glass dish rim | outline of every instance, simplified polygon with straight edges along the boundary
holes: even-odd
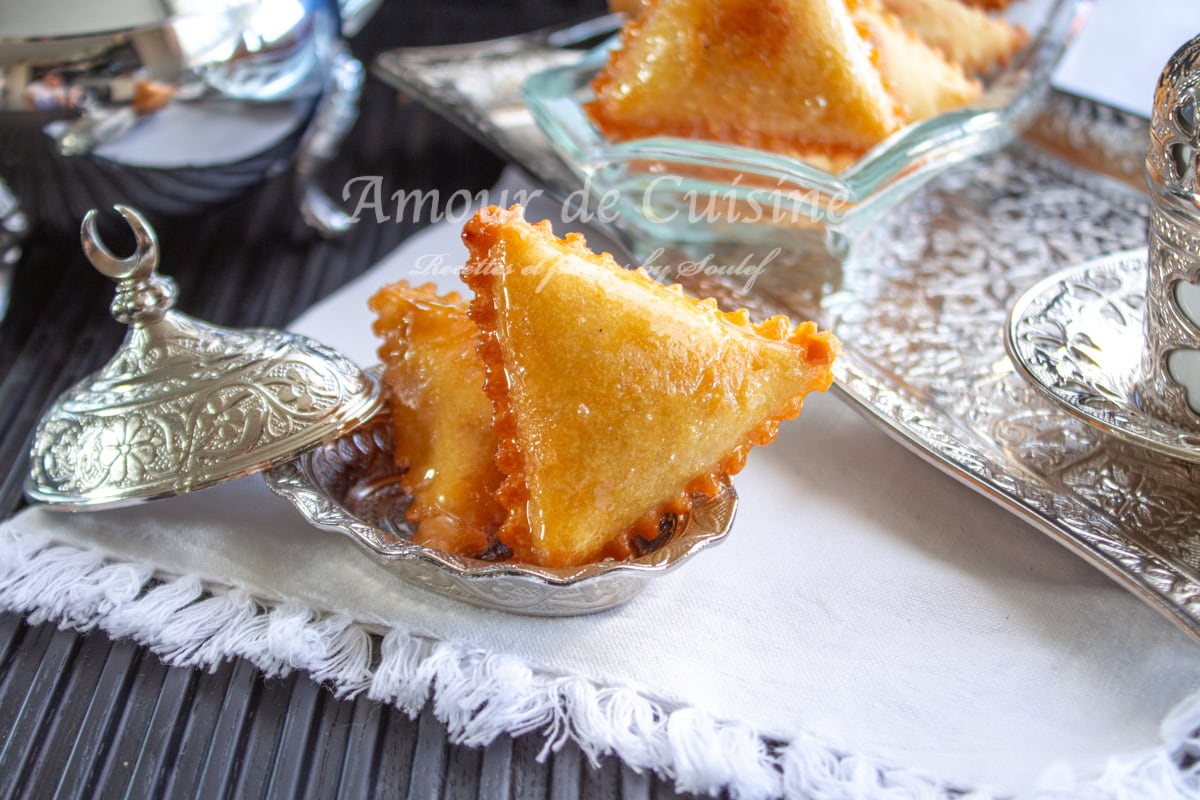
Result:
[[[723,143],[665,136],[610,143],[586,114],[579,95],[619,41],[617,36],[609,38],[575,62],[534,73],[523,82],[523,96],[537,126],[572,172],[594,191],[624,188],[625,178],[612,173],[637,162],[740,171],[778,182],[779,189],[811,191],[824,201],[832,199],[848,207],[847,217],[861,207],[878,205],[884,196],[898,199],[951,164],[1003,147],[1031,122],[1049,86],[1053,71],[1095,0],[1049,0],[1038,29],[1030,31],[1030,41],[989,84],[981,97],[964,107],[904,127],[880,143],[842,173],[834,174],[786,155]],[[685,176],[675,188],[732,189],[752,190],[757,187]],[[820,220],[832,225],[842,221],[823,212]]]

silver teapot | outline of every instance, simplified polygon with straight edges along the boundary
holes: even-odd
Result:
[[[349,228],[350,220],[315,186],[314,177],[354,122],[364,70],[350,54],[341,36],[356,31],[379,0],[25,0],[0,3],[0,254],[33,223],[69,230],[88,208],[130,202],[162,216],[183,216],[228,199],[291,162],[300,209],[308,222],[323,234],[335,234]]]

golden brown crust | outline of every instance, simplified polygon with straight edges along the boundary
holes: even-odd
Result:
[[[528,522],[525,516],[528,488],[524,480],[525,459],[515,435],[516,426],[508,397],[509,388],[499,341],[495,329],[495,310],[491,281],[473,280],[464,273],[464,279],[477,293],[470,306],[470,315],[480,330],[477,349],[485,368],[484,392],[493,405],[493,433],[497,439],[496,464],[502,477],[494,498],[508,512],[498,536],[511,549],[516,560],[536,564],[536,557],[533,551]],[[464,231],[464,240],[472,247],[467,238],[472,227],[470,221]],[[490,245],[482,244],[485,234],[478,237],[478,246],[491,250]]]
[[[943,53],[948,60],[961,66],[967,73],[982,74],[1007,64],[1014,54],[1026,44],[1029,36],[1024,29],[958,0],[881,0],[884,6],[929,45]]]
[[[742,469],[749,448],[773,440],[780,421],[798,415],[806,392],[828,389],[839,342],[809,322],[793,329],[783,316],[752,325],[744,311],[722,313],[713,301],[695,301],[655,282],[643,271],[622,271],[608,255],[591,255],[581,235],[557,240],[547,223],[527,224],[519,207],[503,210],[493,207],[482,211],[465,226],[463,238],[472,254],[462,276],[476,293],[470,313],[480,331],[478,351],[485,366],[485,392],[493,403],[498,465],[504,477],[496,498],[509,513],[498,534],[520,559],[558,567],[627,553],[629,530],[649,538],[662,514],[687,509],[694,494],[713,495],[724,477]]]
[[[407,511],[408,521],[416,527],[413,538],[416,543],[460,555],[478,557],[488,552],[504,512],[491,496],[501,480],[493,462],[496,445],[491,430],[491,406],[482,392],[484,368],[474,348],[477,331],[467,314],[466,304],[456,292],[439,296],[431,283],[415,289],[403,281],[381,288],[368,303],[377,316],[373,329],[383,340],[378,352],[385,367],[383,378],[392,406],[394,456],[398,465],[406,469],[400,484],[413,499]]]
[[[508,514],[498,535],[512,553],[515,560],[535,564],[527,523],[522,518],[529,492],[522,478],[524,471],[524,457],[515,437],[515,424],[508,400],[508,383],[495,326],[495,307],[492,293],[493,283],[478,270],[464,270],[463,279],[474,290],[475,295],[469,306],[470,317],[479,330],[476,349],[484,368],[484,394],[493,406],[492,432],[497,443],[495,462],[502,478],[494,493],[495,500]],[[496,244],[492,229],[473,226],[476,217],[464,226],[463,237],[469,249],[481,248],[490,252]]]
[[[622,47],[613,51],[592,85],[595,98],[585,109],[608,138],[619,140],[661,135],[712,140],[800,156],[810,155],[836,163],[851,161],[901,126],[903,121],[871,65],[871,50],[847,12],[843,0],[814,0],[805,4],[783,0],[659,0],[621,30]]]
[[[877,57],[875,63],[889,92],[902,107],[908,120],[914,122],[930,118],[965,105],[980,96],[983,90],[979,81],[968,77],[962,66],[947,59],[941,50],[932,47],[898,17],[883,6],[884,0],[862,0],[855,9],[854,16],[865,36],[874,46]]]
[[[716,141],[788,155],[830,172],[842,172],[899,127],[961,107],[983,93],[976,76],[1003,66],[1028,40],[1025,31],[979,9],[1004,4],[1004,0],[977,0],[967,4],[954,0],[645,0],[621,31],[621,44],[592,82],[594,98],[584,108],[607,139],[618,141],[660,136]]]

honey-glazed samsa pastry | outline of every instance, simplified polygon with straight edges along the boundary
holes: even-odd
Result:
[[[859,0],[852,14],[861,31],[874,48],[874,63],[891,95],[898,104],[905,118],[911,122],[927,119],[963,106],[981,95],[983,90],[979,81],[968,76],[960,65],[948,60],[941,51],[930,46],[877,0]]]
[[[586,106],[590,116],[608,139],[621,140],[663,135],[718,141],[788,154],[816,162],[845,166],[905,123],[872,60],[872,47],[859,29],[844,0],[648,0],[642,13],[623,27],[620,45],[591,85],[596,98]]]
[[[531,225],[517,206],[483,210],[465,226],[463,237],[471,254],[462,276],[477,293],[470,312],[481,332],[479,350],[487,369],[487,392],[493,401],[503,484],[498,498],[509,512],[498,536],[520,559],[554,567],[628,555],[631,534],[653,539],[662,513],[688,509],[693,494],[714,495],[723,477],[740,471],[749,448],[772,440],[781,421],[798,415],[807,392],[825,390],[831,383],[831,365],[841,344],[809,322],[793,329],[783,316],[753,326],[744,312],[722,313],[712,300],[698,301],[652,280],[646,272],[621,269],[608,254],[593,255],[580,235],[557,239],[546,222]]]
[[[495,465],[496,441],[491,429],[492,407],[483,391],[484,367],[475,350],[478,330],[467,314],[467,305],[455,292],[439,297],[432,284],[416,288],[403,281],[380,289],[368,302],[378,318],[372,327],[383,340],[378,353],[385,367],[383,379],[391,400],[395,457],[398,465],[406,469],[400,484],[413,499],[406,515],[415,529],[413,542],[459,555],[477,557],[488,553],[504,513],[493,496],[501,480]]]
[[[1028,41],[1028,34],[1023,28],[957,0],[881,0],[886,8],[899,17],[903,24],[910,28],[928,44],[972,74],[981,74],[1003,65]]]

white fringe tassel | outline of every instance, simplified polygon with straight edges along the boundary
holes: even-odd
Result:
[[[836,750],[815,738],[803,736],[784,744],[772,744],[748,726],[720,721],[694,708],[669,709],[627,687],[602,687],[582,677],[537,673],[513,657],[491,654],[393,629],[382,638],[378,663],[372,668],[372,636],[345,615],[322,615],[295,604],[269,605],[238,589],[209,591],[193,576],[156,581],[149,567],[109,561],[101,554],[50,542],[9,528],[0,533],[0,610],[26,615],[32,625],[52,620],[61,627],[87,631],[98,627],[114,637],[132,638],[150,649],[169,665],[213,670],[223,660],[241,656],[271,677],[302,669],[344,698],[362,693],[416,716],[431,698],[435,716],[447,726],[451,741],[483,747],[499,735],[541,731],[546,739],[540,758],[573,740],[593,763],[611,753],[636,770],[650,770],[675,781],[678,790],[714,794],[725,791],[735,798],[789,797],[816,800],[962,800],[994,797],[988,789],[949,785],[925,774]],[[1083,780],[1066,767],[1048,772],[1034,797],[1132,800],[1200,796],[1200,697],[1199,693],[1180,704],[1162,725],[1164,747],[1137,757],[1110,760],[1101,776]]]

